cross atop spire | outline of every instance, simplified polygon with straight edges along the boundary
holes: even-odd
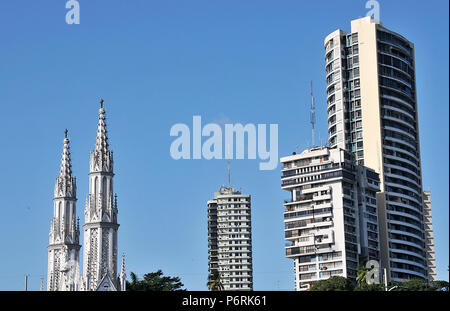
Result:
[[[65,129],[65,138],[67,138],[68,131],[69,130]]]
[[[102,97],[100,100],[101,109],[102,107],[103,109],[103,103],[104,101]]]

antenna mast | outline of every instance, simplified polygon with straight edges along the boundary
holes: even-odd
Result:
[[[310,121],[312,128],[312,147],[314,147],[315,143],[315,106],[313,92],[313,83],[311,79],[311,86],[310,90],[311,100],[310,117]]]
[[[231,171],[231,163],[229,158],[228,160],[228,183],[230,188],[231,184],[230,179]]]
[[[227,157],[226,155],[227,161],[227,165],[228,181],[228,186],[231,187],[231,162],[230,158],[231,160],[230,153],[230,147],[228,143],[227,148],[228,146],[227,151]]]

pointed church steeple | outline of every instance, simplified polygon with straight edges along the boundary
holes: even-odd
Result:
[[[70,149],[68,135],[68,131],[69,130],[65,129],[65,135],[63,149],[62,158],[61,162],[60,177],[72,177],[71,164]]]
[[[85,280],[89,280],[89,290],[95,290],[99,289],[105,284],[106,280],[112,280],[115,289],[119,289],[118,278],[117,274],[120,263],[117,259],[117,233],[119,225],[117,222],[117,200],[114,199],[114,186],[113,155],[109,147],[106,123],[105,110],[103,104],[103,99],[101,99],[98,120],[95,147],[91,152],[90,159],[89,186],[89,193],[88,200],[85,211],[84,237],[89,243],[85,244],[84,257],[83,261],[84,267],[83,271]]]
[[[120,289],[121,291],[125,291],[126,289],[126,276],[125,259],[125,253],[123,253],[122,256],[121,272],[119,277]]]
[[[102,98],[100,101],[101,106],[99,110],[98,125],[96,142],[95,149],[100,151],[104,154],[106,154],[107,153],[109,149],[107,132],[105,112],[103,105],[104,100]]]
[[[76,288],[77,273],[74,269],[69,267],[71,265],[75,266],[79,265],[79,251],[81,247],[79,243],[79,225],[76,220],[76,180],[72,175],[72,169],[70,147],[67,128],[65,134],[59,174],[56,179],[54,191],[53,217],[51,221],[51,227],[49,236],[48,255],[48,278],[47,289],[55,291],[62,290],[67,288],[72,289]]]
[[[76,179],[72,175],[72,169],[70,147],[70,142],[68,136],[68,131],[69,130],[65,129],[65,137],[63,141],[63,148],[59,175],[56,180],[55,187],[55,197],[67,197],[76,198]]]
[[[92,152],[91,161],[91,171],[98,171],[111,172],[111,174],[113,170],[112,163],[113,165],[112,151],[109,150],[109,145],[108,140],[106,120],[106,113],[103,104],[104,100],[102,98],[100,101],[100,108],[98,114],[98,122],[96,139],[95,148]]]
[[[122,259],[120,275],[117,274],[119,265],[117,257],[118,250],[117,239],[119,225],[117,221],[118,208],[117,197],[114,193],[113,153],[109,148],[104,105],[101,98],[98,116],[98,122],[95,146],[90,155],[89,194],[86,198],[85,211],[84,210],[85,222],[83,226],[84,241],[83,276],[80,278],[79,259],[80,246],[79,242],[80,228],[79,220],[76,216],[76,180],[72,175],[72,168],[70,146],[67,128],[65,132],[60,168],[55,184],[54,197],[54,215],[51,221],[48,250],[48,266],[47,289],[55,291],[64,290],[125,290],[126,277],[125,266],[125,258]]]

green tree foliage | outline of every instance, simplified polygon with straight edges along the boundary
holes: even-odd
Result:
[[[221,281],[220,274],[218,270],[211,270],[213,271],[209,274],[208,279],[207,285],[209,290],[212,291],[220,291],[224,289],[223,285]]]
[[[126,281],[126,287],[127,291],[180,291],[184,285],[181,281],[179,277],[164,276],[162,270],[158,270],[158,271],[150,273],[145,274],[142,280],[137,279],[136,273],[130,272],[131,282]]]
[[[385,290],[384,285],[382,284],[368,284],[367,281],[367,276],[370,270],[371,269],[365,268],[366,264],[362,263],[357,269],[356,286],[354,289],[356,291],[381,291]]]
[[[354,286],[353,282],[344,277],[338,276],[333,276],[328,279],[324,280],[321,280],[316,282],[311,286],[310,291],[352,291],[354,290]]]
[[[439,280],[434,282],[433,281],[432,286],[435,287],[437,291],[438,290],[449,291],[449,282],[445,281],[439,281]]]
[[[357,285],[358,288],[362,288],[365,285],[367,285],[366,278],[367,275],[369,271],[369,269],[365,268],[365,266],[366,265],[362,264],[357,268],[357,275],[356,279]]]
[[[432,283],[428,283],[422,280],[418,279],[410,279],[412,280],[408,280],[400,282],[392,282],[390,287],[395,286],[399,286],[393,290],[400,291],[434,291],[441,290],[443,289],[448,291],[449,285],[449,283],[445,281],[437,281]]]
[[[363,269],[358,269],[357,275],[358,275],[356,284],[350,280],[340,276],[335,276],[325,280],[321,280],[316,282],[311,286],[310,291],[385,291],[384,284],[367,284],[364,277],[365,275]],[[425,281],[418,279],[413,279],[400,282],[392,282],[388,285],[388,289],[395,291],[449,291],[449,282],[445,281],[438,281],[430,283],[430,284]]]
[[[385,289],[383,284],[370,284],[370,285],[365,282],[360,284],[354,288],[354,291],[384,291]]]

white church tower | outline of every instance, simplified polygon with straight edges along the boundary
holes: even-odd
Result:
[[[119,225],[117,222],[117,195],[114,195],[113,180],[114,175],[113,168],[113,152],[109,150],[108,138],[105,120],[105,112],[102,98],[99,113],[97,135],[95,148],[90,155],[89,194],[86,201],[85,213],[84,236],[83,269],[83,290],[119,291],[124,289],[125,277],[121,275],[119,279],[117,272],[118,270],[118,262],[117,257],[118,247],[117,242]]]
[[[47,290],[51,291],[70,290],[79,290],[80,283],[79,280],[79,252],[81,247],[79,243],[79,237],[80,233],[79,226],[79,219],[76,219],[76,179],[72,176],[69,140],[67,136],[67,128],[65,134],[60,171],[59,175],[56,179],[54,190],[54,215],[51,221],[48,250],[48,265]]]

